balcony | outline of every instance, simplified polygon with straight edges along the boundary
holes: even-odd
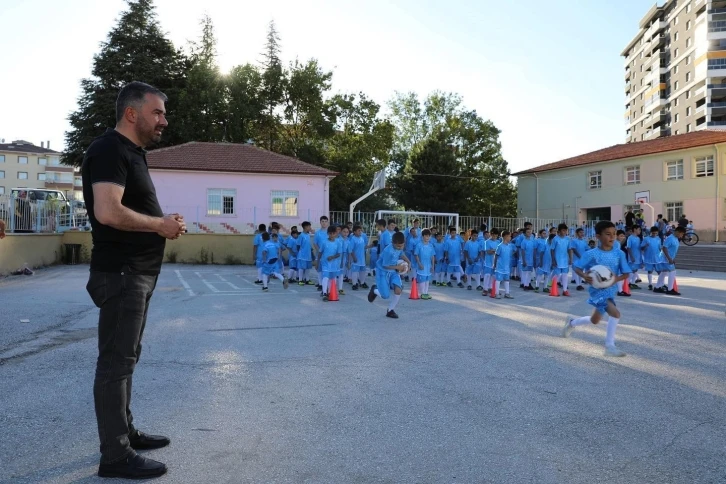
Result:
[[[625,91],[627,95],[630,92],[631,84],[630,82],[627,82],[625,86]]]
[[[64,190],[68,190],[72,189],[74,185],[72,181],[47,180],[45,182],[45,188],[59,189]]]
[[[706,124],[708,129],[711,129],[726,130],[726,121],[710,121],[712,122],[703,123]]]
[[[644,35],[646,38],[650,38],[654,35],[661,30],[665,29],[668,23],[662,20],[657,20],[659,21],[655,21],[653,25],[648,29]]]
[[[714,8],[708,10],[708,14],[712,14],[710,15],[717,14],[726,14],[726,8]]]
[[[714,21],[710,22],[709,21],[707,39],[710,40],[717,40],[726,39],[726,21]]]
[[[644,137],[645,140],[655,139],[664,136],[666,133],[666,129],[662,127],[657,127],[657,128],[647,131]]]

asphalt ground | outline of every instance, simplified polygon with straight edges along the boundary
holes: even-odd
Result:
[[[169,435],[172,445],[144,454],[169,465],[169,473],[156,481],[170,483],[367,483],[452,482],[535,483],[726,483],[726,357],[725,274],[701,272],[679,276],[680,298],[633,290],[633,297],[616,301],[623,315],[617,334],[617,345],[629,355],[623,359],[603,356],[605,324],[575,330],[570,340],[559,337],[565,316],[590,314],[585,292],[558,298],[513,289],[514,300],[494,300],[460,288],[432,288],[432,301],[400,299],[398,320],[387,319],[385,302],[367,303],[366,292],[347,289],[338,302],[322,302],[313,287],[293,286],[285,292],[278,281],[265,294],[253,282],[257,275],[252,267],[165,265],[152,301],[141,360],[135,372],[133,406],[136,425],[145,432]],[[0,280],[0,483],[97,483],[98,441],[92,398],[98,312],[85,292],[88,266],[61,266]]]

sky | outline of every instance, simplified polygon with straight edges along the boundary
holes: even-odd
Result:
[[[218,41],[218,63],[224,72],[236,65],[260,62],[269,20],[274,20],[281,38],[283,62],[316,58],[324,69],[333,70],[333,93],[363,92],[383,106],[397,92],[415,91],[422,97],[435,89],[461,94],[465,106],[494,123],[501,131],[502,151],[512,173],[625,141],[624,59],[619,54],[637,32],[639,22],[655,0],[515,0],[398,0],[394,1],[296,0],[237,1],[221,0],[155,0],[161,28],[178,48],[200,37],[199,21],[205,13],[212,17]],[[50,141],[52,149],[63,150],[65,131],[71,129],[66,117],[76,109],[81,79],[90,76],[93,57],[127,4],[122,0],[0,0],[0,140],[24,139],[39,145],[41,141]]]

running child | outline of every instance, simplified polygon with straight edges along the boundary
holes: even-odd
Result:
[[[630,269],[623,251],[614,247],[616,232],[615,225],[609,221],[600,221],[595,227],[596,237],[600,243],[600,247],[588,251],[574,264],[574,269],[589,285],[589,296],[588,303],[595,308],[591,316],[586,316],[578,318],[566,317],[566,323],[562,331],[562,337],[568,338],[575,327],[590,323],[597,324],[607,315],[608,317],[605,344],[605,352],[607,356],[621,357],[627,355],[615,345],[615,333],[621,315],[616,306],[614,299],[616,288],[615,284],[603,289],[599,289],[592,286],[592,278],[586,273],[596,265],[603,265],[609,268],[613,274],[621,274],[615,277],[615,281],[623,281],[629,278]]]
[[[435,250],[431,242],[431,231],[425,228],[422,232],[422,242],[415,247],[414,251],[414,255],[416,259],[416,265],[417,269],[416,276],[417,283],[419,284],[421,294],[420,298],[424,300],[429,300],[433,298],[429,295],[429,288],[433,271],[436,265],[436,259]]]
[[[402,232],[397,232],[391,236],[391,244],[383,250],[378,260],[376,270],[376,284],[372,285],[368,297],[368,301],[372,303],[378,296],[384,299],[390,299],[386,317],[396,319],[399,317],[395,311],[395,307],[399,301],[402,291],[402,281],[399,273],[404,270],[404,266],[399,266],[398,261],[403,260],[410,265],[410,261],[406,257],[403,251],[405,243],[405,238]]]
[[[278,272],[279,268],[280,251],[278,243],[272,241],[270,233],[264,232],[260,235],[263,242],[262,252],[261,250],[263,261],[264,261],[262,271],[262,291],[268,291],[268,284],[270,275],[282,281],[284,289],[287,289],[289,285],[288,279]]]
[[[510,281],[512,256],[516,249],[514,245],[510,243],[511,239],[511,234],[507,231],[502,231],[502,243],[498,245],[495,252],[494,261],[496,281],[494,287],[494,291],[497,299],[501,299],[500,287],[503,283],[505,293],[504,297],[508,299],[513,299],[510,293]]]
[[[259,224],[258,228],[258,232],[255,236],[253,240],[253,260],[255,260],[257,271],[257,279],[254,284],[263,284],[262,277],[263,259],[262,255],[263,245],[262,234],[267,233],[266,224]]]

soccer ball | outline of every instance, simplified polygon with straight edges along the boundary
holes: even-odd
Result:
[[[588,275],[592,278],[592,286],[599,289],[604,289],[609,287],[613,285],[615,281],[615,276],[611,270],[607,267],[602,265],[595,265],[588,271]]]
[[[401,274],[408,272],[408,265],[403,259],[399,259],[397,263],[398,266],[404,266],[404,268],[405,269],[397,271]]]

